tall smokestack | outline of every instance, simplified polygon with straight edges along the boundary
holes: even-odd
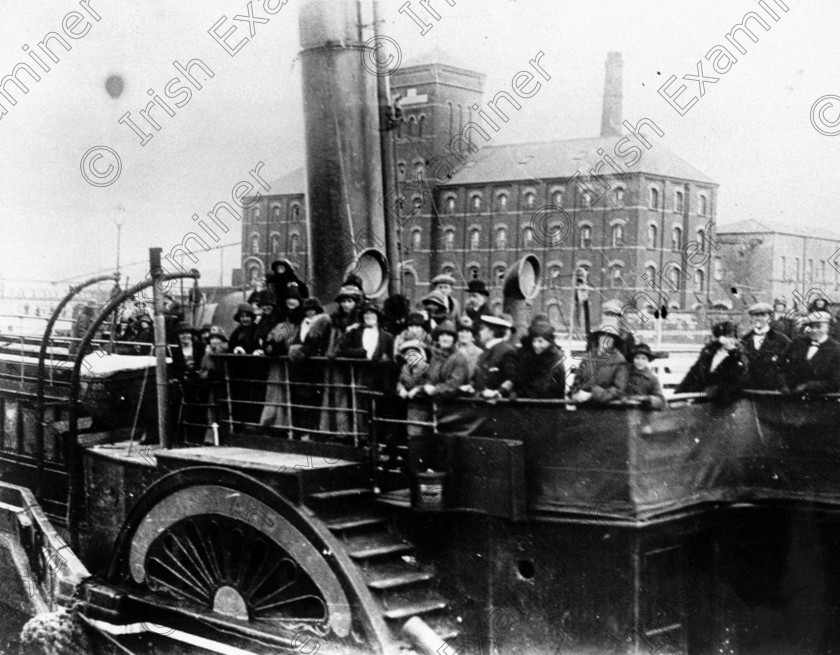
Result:
[[[605,77],[603,101],[601,132],[601,137],[613,137],[621,135],[620,127],[622,123],[622,79],[623,61],[621,52],[609,52],[605,65]]]
[[[323,300],[331,300],[348,271],[356,272],[363,280],[366,293],[374,294],[385,288],[385,225],[381,201],[383,197],[377,90],[377,62],[384,59],[382,53],[372,52],[363,58],[363,45],[372,34],[361,26],[372,24],[371,5],[343,0],[307,0],[301,7],[299,20],[306,151],[308,216],[310,225],[311,279],[314,294]]]

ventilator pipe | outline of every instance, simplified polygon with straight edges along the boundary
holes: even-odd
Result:
[[[355,274],[361,279],[365,296],[369,298],[377,298],[383,295],[388,290],[389,272],[389,267],[386,255],[382,251],[375,249],[367,249],[359,255],[345,273],[345,278],[350,274]]]
[[[527,255],[515,263],[508,272],[503,281],[503,303],[504,311],[512,316],[518,334],[526,333],[530,320],[530,304],[539,293],[541,282],[541,267],[538,258],[533,255]]]

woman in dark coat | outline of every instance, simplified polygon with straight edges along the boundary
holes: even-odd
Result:
[[[283,300],[287,297],[290,286],[297,286],[298,291],[301,299],[307,298],[309,294],[307,285],[296,276],[291,261],[284,259],[274,261],[271,265],[271,269],[272,273],[268,276],[267,283],[270,284],[280,305],[283,306]]]
[[[536,317],[528,329],[528,334],[522,340],[520,349],[517,354],[514,393],[520,398],[553,399],[562,399],[565,395],[565,370],[562,352],[554,343],[554,328],[546,318]]]
[[[196,331],[187,323],[182,322],[175,329],[179,345],[170,347],[173,376],[180,384],[183,401],[179,413],[179,420],[184,440],[191,443],[202,443],[208,426],[205,423],[207,416],[206,406],[209,399],[209,387],[201,378],[201,368],[205,350],[205,344],[196,338]]]
[[[726,321],[714,325],[712,331],[714,340],[703,348],[697,360],[676,390],[676,393],[707,393],[716,405],[729,405],[740,397],[742,386],[747,374],[747,360],[738,340],[737,326],[733,323]]]

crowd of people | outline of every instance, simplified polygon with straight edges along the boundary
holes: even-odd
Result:
[[[488,306],[489,290],[481,280],[470,281],[463,312],[451,294],[456,282],[450,275],[438,275],[415,311],[403,296],[390,297],[382,306],[365,296],[361,279],[351,274],[340,287],[332,313],[327,313],[285,260],[274,262],[268,287],[254,293],[237,307],[233,320],[238,324],[229,336],[218,326],[204,325],[198,330],[185,323],[178,303],[167,298],[165,320],[176,378],[186,381],[213,378],[215,361],[206,354],[230,354],[287,358],[296,364],[310,357],[346,358],[396,364],[395,393],[402,398],[476,396],[489,400],[500,398],[569,399],[575,403],[598,404],[631,399],[652,410],[666,407],[662,386],[650,366],[657,357],[648,344],[637,342],[622,315],[622,307],[616,300],[603,303],[601,324],[588,336],[585,356],[574,369],[556,343],[554,327],[545,314],[536,315],[520,339],[509,314],[495,315]],[[741,338],[736,324],[727,320],[712,327],[712,338],[675,391],[679,393],[709,393],[717,402],[731,402],[745,389],[774,390],[802,395],[840,391],[840,344],[831,336],[834,322],[825,299],[818,299],[804,318],[787,313],[782,300],[772,305],[759,302],[749,308],[751,330]],[[152,319],[140,300],[124,324],[121,339],[136,343],[152,343]]]

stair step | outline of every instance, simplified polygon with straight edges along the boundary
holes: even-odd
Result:
[[[342,531],[379,525],[387,523],[388,519],[380,517],[359,517],[355,518],[350,518],[328,521],[326,525],[331,531]]]
[[[448,605],[446,601],[433,599],[422,602],[414,603],[400,607],[384,610],[383,614],[387,619],[396,620],[403,619],[418,615],[425,614],[445,609]]]
[[[400,575],[375,579],[368,581],[368,587],[378,590],[384,590],[402,587],[427,581],[433,578],[434,574],[430,572],[418,571],[420,572],[410,572]]]
[[[410,544],[400,543],[398,544],[392,544],[370,548],[366,548],[361,550],[351,551],[350,556],[355,559],[366,559],[388,555],[409,552],[414,549]]]
[[[319,492],[309,494],[309,497],[318,500],[328,500],[363,497],[372,493],[370,489],[366,488],[349,488],[347,489],[343,489]]]
[[[428,616],[423,619],[447,645],[453,653],[457,651],[455,647],[457,644],[456,639],[463,632],[461,624],[452,619],[447,613],[435,616]]]

